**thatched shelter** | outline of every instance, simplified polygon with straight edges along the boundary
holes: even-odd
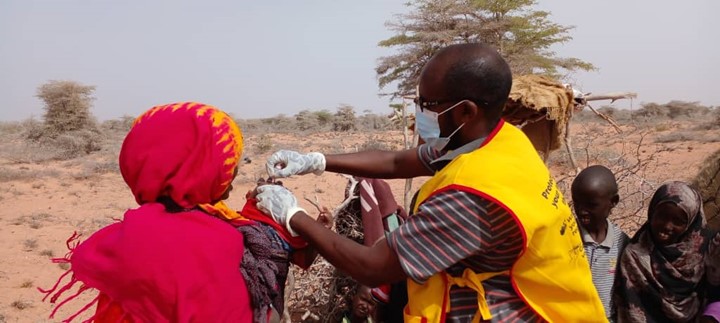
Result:
[[[502,117],[510,123],[521,127],[541,155],[546,159],[550,152],[561,147],[566,131],[566,127],[570,120],[575,106],[573,90],[560,83],[547,77],[536,75],[524,75],[514,77],[511,91]]]

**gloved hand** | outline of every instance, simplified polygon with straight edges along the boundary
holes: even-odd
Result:
[[[325,156],[321,153],[315,152],[304,154],[295,151],[285,150],[281,150],[272,154],[268,159],[266,165],[268,175],[273,178],[277,178],[288,177],[294,175],[304,175],[312,172],[317,175],[323,174],[326,164]]]
[[[296,197],[288,190],[280,185],[269,184],[257,187],[257,193],[256,197],[258,209],[264,213],[271,216],[276,223],[286,227],[289,233],[293,236],[299,236],[289,225],[291,217],[299,211],[301,211],[307,214],[305,210],[299,207]]]

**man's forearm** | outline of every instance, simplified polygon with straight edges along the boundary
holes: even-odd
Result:
[[[351,175],[355,176],[375,178],[396,178],[399,176],[394,173],[394,153],[385,151],[363,151],[357,153],[326,155],[326,171]]]
[[[362,284],[373,287],[382,284],[398,281],[405,277],[400,267],[396,256],[391,252],[384,239],[379,241],[375,246],[369,247],[359,244],[326,228],[302,212],[299,212],[292,217],[290,225],[296,231],[327,260],[337,268],[346,273]]]
[[[417,149],[410,149],[403,151],[386,151],[374,150],[345,154],[325,155],[326,161],[326,171],[347,174],[361,177],[391,179],[396,178],[410,178],[431,175],[431,173],[422,163],[417,155]]]

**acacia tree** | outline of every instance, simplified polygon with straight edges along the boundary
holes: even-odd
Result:
[[[534,10],[535,0],[413,0],[407,4],[411,9],[409,13],[396,16],[396,21],[386,22],[386,26],[396,34],[378,44],[382,47],[396,48],[399,53],[380,58],[376,70],[380,89],[397,82],[397,89],[385,93],[395,97],[413,93],[418,80],[421,69],[436,51],[450,44],[480,42],[494,46],[505,57],[515,74],[535,73],[558,77],[562,69],[569,71],[594,69],[593,65],[576,58],[560,58],[550,49],[553,45],[567,42],[573,38],[568,33],[573,27],[556,24],[549,20],[550,12]]]

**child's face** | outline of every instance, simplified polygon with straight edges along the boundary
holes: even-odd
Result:
[[[618,196],[595,188],[579,186],[572,189],[572,197],[574,210],[579,222],[586,230],[600,227],[604,225],[612,209],[617,202]]]
[[[270,178],[267,179],[263,178],[259,178],[256,183],[256,187],[251,190],[248,190],[245,195],[246,199],[255,198],[257,194],[258,194],[257,189],[259,186],[272,184],[281,186],[283,185],[282,181],[277,181]]]
[[[366,318],[371,315],[375,307],[375,303],[373,299],[369,288],[363,286],[359,288],[357,294],[353,298],[353,302],[352,307],[353,315],[358,318]]]
[[[688,218],[684,211],[674,203],[666,202],[658,205],[650,218],[650,227],[653,240],[660,245],[668,245],[677,242],[680,236],[686,229],[688,225]]]

